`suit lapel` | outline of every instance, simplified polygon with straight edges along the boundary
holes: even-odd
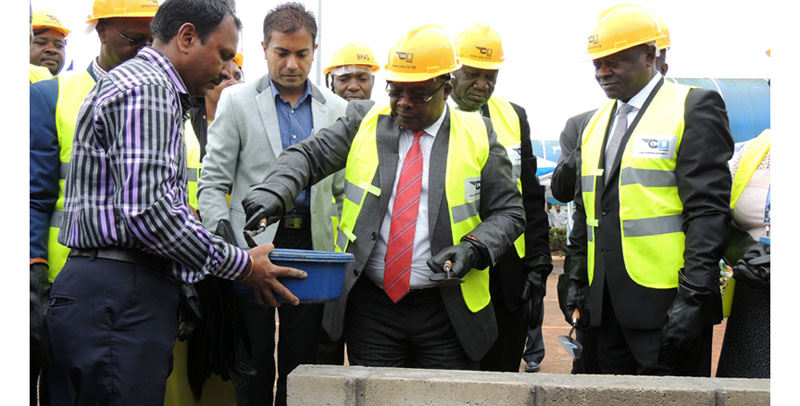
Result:
[[[394,182],[397,169],[399,155],[398,151],[400,131],[399,126],[391,116],[387,115],[380,115],[378,121],[376,131],[377,145],[379,161],[378,172],[377,176],[379,181],[378,187],[381,189],[380,204],[381,219],[388,209],[388,205],[394,186]]]
[[[432,235],[434,230],[444,195],[446,170],[449,142],[450,127],[449,106],[446,110],[444,119],[434,140],[429,159],[428,201],[429,229]]]
[[[282,145],[278,119],[276,111],[275,102],[268,77],[266,75],[259,79],[260,82],[257,87],[257,92],[256,101],[260,115],[260,117],[266,133],[266,140],[273,154],[273,159],[277,157],[282,150]]]

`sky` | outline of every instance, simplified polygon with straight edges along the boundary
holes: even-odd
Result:
[[[495,93],[525,107],[528,113],[534,139],[557,139],[568,117],[601,105],[606,99],[593,77],[593,66],[585,54],[586,42],[598,14],[618,2],[581,0],[550,2],[526,2],[505,0],[444,2],[415,0],[396,2],[337,0],[301,1],[321,20],[318,38],[319,48],[309,77],[317,84],[325,84],[321,74],[337,47],[351,41],[365,41],[370,45],[380,66],[386,65],[390,48],[411,28],[425,24],[439,24],[454,37],[462,30],[478,20],[497,29],[502,39],[506,62],[499,75]],[[669,27],[672,44],[667,59],[672,77],[770,78],[769,37],[769,7],[754,7],[752,2],[737,7],[736,2],[675,0],[670,2],[658,1],[641,1],[637,3],[659,14]],[[100,50],[95,32],[86,33],[86,17],[91,11],[92,0],[32,0],[33,8],[48,7],[62,18],[72,32],[68,38],[67,60],[73,60],[75,68],[83,69]],[[237,13],[244,24],[239,47],[244,56],[245,79],[254,79],[268,72],[261,47],[263,18],[279,1],[237,0]],[[373,99],[385,102],[383,70],[377,72]]]

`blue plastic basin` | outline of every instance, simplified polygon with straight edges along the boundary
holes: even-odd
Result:
[[[320,251],[292,249],[276,249],[269,256],[271,261],[276,265],[296,268],[305,271],[308,275],[307,279],[285,278],[279,278],[280,282],[299,298],[301,303],[318,303],[337,300],[341,293],[347,264],[355,259],[352,254]],[[282,297],[278,296],[278,300],[285,303]]]

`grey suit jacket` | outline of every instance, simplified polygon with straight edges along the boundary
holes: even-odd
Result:
[[[372,101],[354,101],[349,103],[345,116],[330,127],[320,130],[317,135],[286,150],[271,169],[264,183],[255,187],[271,190],[281,196],[286,204],[292,204],[300,190],[345,167],[351,144],[364,116],[373,105]],[[383,218],[386,214],[398,164],[398,150],[400,127],[391,116],[380,116],[377,125],[377,140],[379,167],[372,184],[380,188],[382,192],[379,197],[369,194],[365,200],[354,230],[357,239],[349,243],[347,251],[356,257],[348,266],[341,297],[335,302],[326,304],[323,319],[323,326],[334,340],[342,335],[347,301],[350,291],[363,272],[363,268],[374,246]],[[490,121],[484,118],[489,135],[490,153],[481,175],[480,214],[483,222],[470,233],[488,247],[492,265],[523,231],[525,216],[520,194],[511,178],[511,165],[504,148],[498,143]],[[453,326],[466,353],[474,360],[480,359],[492,345],[498,334],[492,304],[473,314],[466,306],[459,287],[440,288]],[[430,156],[443,158],[430,160],[429,177],[429,225],[431,232],[431,250],[433,255],[453,244],[444,184],[450,129],[449,110],[434,142]]]
[[[215,118],[208,130],[208,142],[198,185],[198,203],[204,226],[214,232],[220,219],[227,219],[231,224],[240,247],[247,247],[242,234],[245,218],[241,201],[251,185],[261,182],[282,151],[282,147],[278,119],[269,79],[266,75],[255,81],[229,87],[222,93]],[[312,243],[315,250],[333,251],[333,236],[331,216],[338,216],[337,208],[332,203],[333,197],[342,198],[344,171],[323,180],[311,188]],[[315,132],[331,124],[344,114],[347,102],[326,89],[311,84],[312,114]],[[277,223],[255,238],[258,244],[271,242],[277,229]],[[231,200],[228,208],[225,196],[232,186]]]

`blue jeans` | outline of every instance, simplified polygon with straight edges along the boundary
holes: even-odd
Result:
[[[55,363],[67,374],[73,405],[163,405],[166,380],[171,370],[172,350],[177,334],[177,312],[179,292],[178,284],[167,275],[168,269],[156,270],[133,263],[89,257],[70,257],[53,283],[47,320],[51,349]]]

